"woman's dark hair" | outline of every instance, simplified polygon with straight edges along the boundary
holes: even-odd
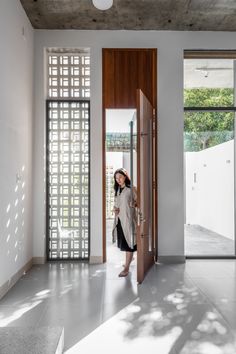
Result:
[[[114,184],[115,196],[117,196],[117,193],[119,189],[119,185],[116,180],[116,175],[117,173],[121,174],[126,177],[125,179],[125,183],[126,187],[130,188],[131,184],[131,181],[127,171],[123,168],[120,168],[116,170],[114,174]]]

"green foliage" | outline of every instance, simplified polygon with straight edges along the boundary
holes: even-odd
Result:
[[[185,112],[184,129],[185,135],[184,139],[185,147],[185,151],[197,151],[220,144],[234,138],[234,112]],[[188,89],[184,90],[184,103],[185,107],[233,107],[233,89],[212,89],[202,88],[200,89]]]
[[[233,89],[227,88],[219,89],[221,88],[198,88],[196,89],[185,89],[184,92],[184,106],[187,107],[221,107],[219,106],[226,107],[233,107]]]

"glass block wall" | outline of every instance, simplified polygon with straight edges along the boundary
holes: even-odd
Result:
[[[90,92],[90,71],[88,55],[64,54],[49,53],[48,58],[48,89],[47,112],[47,249],[48,259],[79,259],[84,260],[89,258],[89,124],[90,104],[89,100]]]

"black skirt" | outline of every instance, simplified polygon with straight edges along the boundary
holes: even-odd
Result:
[[[117,243],[118,249],[119,247],[121,251],[133,252],[137,251],[137,244],[136,246],[135,244],[133,249],[129,247],[125,238],[121,224],[120,220],[118,217],[117,230]]]

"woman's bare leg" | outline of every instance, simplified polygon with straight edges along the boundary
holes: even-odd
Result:
[[[133,252],[126,252],[126,259],[125,270],[129,271],[130,264],[132,261],[133,256]]]
[[[118,275],[121,277],[127,276],[129,272],[129,270],[130,264],[133,258],[133,252],[126,252],[126,260],[124,270]]]
[[[134,261],[134,253],[132,256],[131,262]],[[126,261],[123,265],[123,267],[126,267]]]

